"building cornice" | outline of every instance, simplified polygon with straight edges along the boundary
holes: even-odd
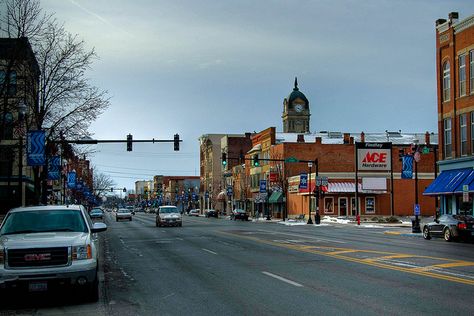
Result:
[[[436,28],[438,32],[438,33],[442,33],[446,32],[449,28],[449,22],[446,22],[442,24],[436,27]]]
[[[465,19],[458,23],[453,26],[455,33],[458,33],[463,31],[469,28],[474,26],[474,15],[471,15],[471,16]]]

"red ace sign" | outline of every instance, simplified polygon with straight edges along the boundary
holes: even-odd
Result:
[[[389,171],[391,168],[391,143],[364,143],[356,142],[357,158],[357,164],[358,170],[385,171]]]

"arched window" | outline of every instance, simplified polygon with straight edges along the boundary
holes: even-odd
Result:
[[[4,135],[4,139],[10,140],[13,139],[13,117],[12,113],[8,112],[6,113],[5,114],[5,126]]]
[[[449,61],[446,61],[443,65],[443,101],[449,101],[450,99],[450,65]]]

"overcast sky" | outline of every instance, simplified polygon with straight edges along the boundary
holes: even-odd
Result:
[[[401,130],[405,132],[437,132],[436,74],[435,61],[435,19],[447,17],[449,12],[458,11],[462,19],[474,14],[474,0],[331,0],[271,1],[239,0],[234,1],[126,0],[43,0],[43,8],[64,22],[67,30],[82,37],[90,47],[94,47],[100,58],[94,65],[89,75],[97,86],[110,92],[111,106],[91,127],[96,139],[125,139],[129,132],[136,139],[170,139],[178,132],[183,140],[180,153],[174,152],[172,144],[134,144],[133,152],[126,152],[126,144],[97,146],[98,153],[89,158],[99,170],[112,176],[120,187],[133,188],[135,180],[150,179],[153,174],[174,175],[199,175],[199,136],[208,133],[241,133],[259,131],[271,126],[282,132],[282,101],[292,91],[294,76],[298,77],[299,87],[310,101],[311,131],[378,132]]]

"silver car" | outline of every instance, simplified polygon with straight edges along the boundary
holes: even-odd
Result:
[[[99,257],[98,244],[94,233],[106,230],[106,225],[100,222],[92,223],[84,207],[77,205],[63,206],[42,206],[17,208],[8,212],[0,228],[0,288],[10,291],[17,290],[25,290],[31,292],[45,291],[67,287],[78,287],[83,290],[88,300],[97,301],[99,296],[98,281],[98,261]]]
[[[176,206],[160,206],[156,215],[156,225],[157,227],[166,226],[182,226],[182,215]]]
[[[119,222],[117,221],[125,219],[131,221],[132,221],[132,214],[130,210],[125,208],[121,208],[119,209],[118,209],[115,215],[116,215],[116,221]]]

